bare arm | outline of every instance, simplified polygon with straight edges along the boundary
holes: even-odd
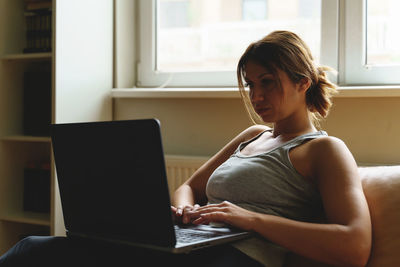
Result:
[[[362,189],[355,161],[345,145],[340,140],[330,137],[320,139],[314,143],[310,157],[312,161],[313,176],[316,177],[323,202],[328,224],[321,224],[296,221],[280,217],[247,211],[228,202],[201,208],[194,214],[201,217],[194,222],[201,223],[212,221],[222,221],[247,230],[255,231],[270,240],[300,255],[319,261],[340,266],[364,266],[368,259],[371,246],[371,225],[368,207]]]
[[[230,157],[241,142],[248,140],[252,138],[268,128],[266,126],[258,125],[254,125],[245,130],[238,135],[226,145],[216,154],[212,157],[202,166],[184,183],[175,191],[172,201],[172,205],[180,209],[179,213],[182,215],[183,210],[186,206],[190,208],[197,204],[203,205],[207,203],[206,192],[206,186],[209,178],[216,168],[224,162]],[[185,219],[184,217],[184,223],[189,223]]]

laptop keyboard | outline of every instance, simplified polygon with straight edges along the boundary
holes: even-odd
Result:
[[[211,238],[220,236],[221,234],[220,233],[203,231],[199,230],[186,228],[182,228],[177,226],[175,226],[175,231],[177,242],[182,243],[189,243],[196,242]]]

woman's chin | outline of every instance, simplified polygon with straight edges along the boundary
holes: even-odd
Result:
[[[266,123],[271,123],[273,122],[273,118],[269,112],[267,111],[263,112],[257,113],[260,118]]]

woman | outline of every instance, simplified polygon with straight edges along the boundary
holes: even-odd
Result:
[[[269,252],[274,245],[268,245],[267,240],[296,253],[315,260],[341,266],[364,266],[368,260],[371,243],[371,226],[368,208],[362,189],[355,160],[343,142],[316,129],[317,118],[326,116],[331,105],[330,98],[336,87],[328,81],[325,72],[328,68],[315,66],[311,53],[306,44],[294,33],[283,31],[276,31],[249,46],[238,63],[237,73],[240,90],[248,111],[254,122],[272,123],[272,128],[258,124],[247,129],[235,138],[193,175],[190,179],[177,190],[174,197],[175,215],[185,223],[198,223],[221,222],[258,233],[261,237],[250,241],[244,241],[234,246],[262,263],[268,264],[271,260]],[[328,223],[323,224],[315,223],[322,211]],[[200,207],[195,203],[204,204],[207,200],[213,204]],[[281,256],[279,249],[275,249],[277,258]],[[249,96],[245,93],[244,86],[249,88]]]
[[[254,238],[186,255],[171,255],[113,245],[51,237],[39,238],[31,237],[20,242],[0,259],[0,266],[21,266],[42,261],[43,265],[58,263],[76,264],[76,258],[83,258],[80,262],[86,265],[117,261],[119,265],[132,258],[137,262],[145,261],[144,266],[153,266],[160,261],[167,265],[172,262],[175,266],[282,266],[288,250],[314,260],[340,266],[364,266],[368,260],[371,244],[371,227],[369,213],[354,159],[343,142],[316,129],[317,118],[326,116],[331,105],[330,98],[336,87],[326,79],[327,68],[316,67],[308,47],[296,34],[285,31],[276,31],[249,46],[239,61],[237,71],[239,86],[245,105],[255,125],[243,131],[199,169],[190,179],[177,189],[174,195],[172,211],[177,221],[196,224],[219,223],[228,224],[258,234]],[[320,220],[322,216],[326,218],[324,223]],[[243,88],[248,86],[249,94]]]

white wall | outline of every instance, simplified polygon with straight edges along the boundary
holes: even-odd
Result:
[[[209,156],[215,153],[234,136],[250,124],[249,120],[240,99],[125,99],[115,99],[114,118],[118,120],[125,119],[156,117],[161,120],[165,154],[177,154]],[[357,161],[365,163],[400,163],[400,98],[335,98],[333,108],[327,120],[321,126],[331,135],[341,138],[348,146],[353,153]]]

